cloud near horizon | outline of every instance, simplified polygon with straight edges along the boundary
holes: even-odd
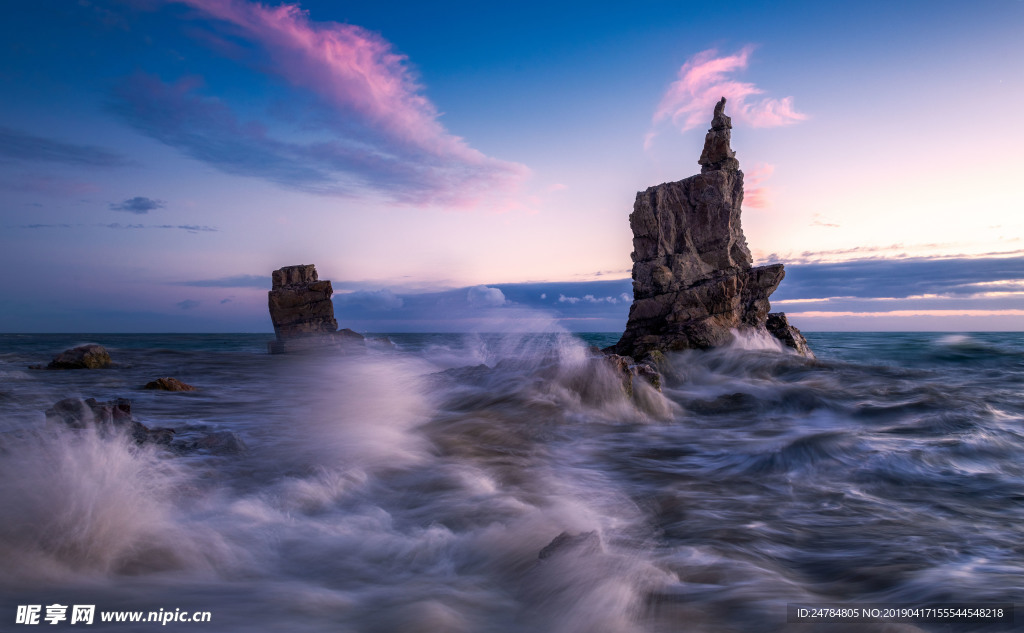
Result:
[[[164,208],[165,205],[163,201],[151,199],[143,196],[137,196],[118,203],[112,203],[109,205],[111,210],[122,211],[137,214],[146,214],[150,211]]]
[[[261,73],[277,77],[306,95],[312,95],[326,116],[312,115],[320,139],[293,141],[276,136],[260,121],[241,121],[225,101],[197,94],[203,82],[193,77],[170,83],[142,72],[129,79],[118,89],[115,109],[140,131],[228,173],[263,178],[292,189],[327,195],[353,195],[369,190],[403,203],[472,206],[489,197],[512,194],[530,172],[525,166],[488,157],[445,129],[434,104],[423,95],[405,56],[394,52],[392,45],[379,35],[356,25],[314,21],[294,3],[274,7],[237,0],[164,0],[169,4],[186,4],[214,30],[207,38],[212,42],[225,42],[222,36],[253,45],[231,47],[232,56]]]
[[[867,259],[836,263],[787,264],[787,277],[771,298],[772,307],[796,318],[817,319],[829,316],[900,317],[919,315],[942,317],[966,316],[982,318],[1011,316],[1019,311],[1024,294],[1024,257],[1006,258],[920,258],[912,260],[885,260]],[[573,331],[622,331],[632,302],[632,282],[630,278],[574,282],[532,282],[469,287],[428,293],[387,293],[395,299],[389,305],[335,296],[339,321],[367,331],[434,331],[421,328],[444,327],[449,318],[454,329],[461,319],[481,313],[480,307],[500,308],[487,313],[491,319],[511,309],[547,314],[556,322]]]
[[[822,263],[788,264],[786,279],[772,297],[771,303],[819,301],[835,298],[879,299],[992,297],[998,294],[1020,293],[1024,285],[1024,257],[982,258],[923,258],[901,259],[867,259]]]
[[[0,126],[0,158],[22,161],[52,162],[75,166],[107,168],[128,166],[134,164],[121,155],[96,146],[70,143],[37,136]]]
[[[807,118],[806,114],[796,111],[793,106],[793,97],[776,98],[760,97],[765,92],[754,84],[730,78],[733,74],[746,69],[754,47],[749,45],[732,55],[720,56],[716,49],[704,50],[687,60],[678,70],[678,79],[671,84],[658,105],[652,119],[654,125],[669,121],[683,132],[709,124],[714,106],[723,95],[728,100],[727,113],[735,121],[754,127],[774,127],[792,124]],[[656,134],[653,130],[647,138],[647,146]]]
[[[44,229],[94,227],[119,230],[126,229],[136,230],[149,229],[172,229],[183,230],[190,233],[198,233],[219,232],[218,228],[205,225],[171,225],[167,224],[161,225],[106,223],[85,224],[83,223],[53,223],[49,224],[39,223],[32,224],[12,225],[7,225],[7,228],[28,229]]]
[[[467,292],[467,301],[470,306],[475,308],[488,307],[499,307],[506,304],[506,297],[500,289],[481,285],[469,288]]]

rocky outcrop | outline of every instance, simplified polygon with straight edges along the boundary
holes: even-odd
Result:
[[[810,358],[816,358],[806,340],[798,328],[789,324],[787,317],[784,313],[778,312],[769,314],[766,323],[766,327],[769,333],[773,335],[787,346],[793,349],[800,355]]]
[[[633,235],[633,300],[626,329],[619,342],[605,351],[640,359],[653,351],[712,348],[729,342],[736,330],[756,330],[767,332],[766,323],[770,309],[769,296],[784,278],[783,264],[754,267],[740,223],[744,177],[731,146],[731,120],[724,112],[724,97],[716,106],[700,159],[701,173],[677,182],[665,183],[638,193],[630,219]],[[805,353],[778,334],[774,334],[799,353]]]
[[[193,386],[172,377],[162,377],[147,383],[143,388],[147,390],[155,390],[175,392],[191,392],[197,389]]]
[[[333,289],[329,280],[319,281],[315,265],[298,265],[285,267],[274,271],[272,276],[273,286],[268,296],[269,311],[278,340],[284,340],[312,335],[333,333],[338,329],[331,300]]]
[[[637,363],[632,357],[615,354],[604,354],[598,357],[608,364],[622,381],[622,386],[626,396],[632,398],[635,393],[635,381],[642,378],[653,387],[660,391],[661,387],[661,376],[654,362],[649,357],[644,363]]]
[[[127,433],[138,445],[148,444],[161,446],[179,454],[200,453],[214,455],[226,455],[239,453],[246,450],[245,444],[237,434],[231,431],[214,429],[207,425],[187,425],[176,428],[157,427],[151,428],[134,419],[131,410],[131,401],[121,398],[101,403],[93,398],[83,400],[76,398],[67,398],[59,401],[45,411],[46,421],[62,424],[74,429],[86,429],[91,428],[104,435]]]
[[[93,398],[83,400],[76,398],[67,398],[57,402],[44,412],[47,419],[61,422],[73,428],[84,428],[91,425],[102,427],[119,427],[129,425],[132,421],[131,404],[129,400],[121,398],[106,402],[100,402]]]
[[[46,369],[96,369],[109,367],[112,363],[110,356],[105,348],[97,344],[86,344],[61,352],[47,365]]]
[[[273,272],[272,278],[273,286],[268,295],[268,305],[277,340],[269,344],[269,351],[273,353],[296,350],[312,350],[324,347],[348,347],[354,344],[361,347],[364,343],[363,336],[348,329],[338,330],[331,299],[333,289],[329,280],[319,280],[315,265],[297,265],[284,267]]]

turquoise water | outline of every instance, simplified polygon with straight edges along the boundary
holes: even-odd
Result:
[[[616,334],[581,335],[388,335],[358,356],[267,355],[267,335],[0,335],[0,588],[0,630],[12,629],[18,604],[96,604],[98,609],[211,611],[211,624],[168,624],[167,630],[250,631],[801,631],[894,630],[875,625],[788,624],[787,604],[870,603],[1024,602],[1024,334],[807,333],[819,361],[808,362],[753,340],[711,352],[672,354],[660,392],[641,383],[628,398],[611,370],[591,357],[588,347],[612,344]],[[247,448],[242,454],[176,454],[119,437],[47,425],[42,411],[65,397],[130,398],[135,418],[150,426],[206,425],[239,433]],[[105,344],[117,366],[97,371],[31,371],[66,347],[87,342]],[[910,631],[1024,630],[1020,624],[916,623]],[[159,376],[174,376],[199,388],[193,393],[146,392],[140,386]],[[155,624],[95,623],[93,630],[150,631]],[[563,532],[576,537],[544,550]]]

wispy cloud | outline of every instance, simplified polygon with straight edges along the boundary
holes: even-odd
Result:
[[[580,302],[596,304],[598,303],[617,304],[621,302],[629,303],[632,301],[632,297],[626,293],[622,293],[618,296],[614,296],[596,297],[592,294],[586,294],[582,297],[574,296],[567,296],[561,293],[558,298],[559,303],[575,304]],[[546,298],[546,292],[542,298]]]
[[[377,34],[355,25],[313,21],[295,4],[272,7],[240,0],[167,0],[188,5],[217,32],[252,46],[233,47],[234,55],[255,69],[276,76],[315,99],[330,112],[330,125],[317,140],[293,141],[274,134],[262,122],[240,121],[226,102],[198,95],[201,83],[193,78],[169,84],[148,75],[136,75],[119,88],[117,109],[138,129],[226,172],[263,178],[283,186],[326,195],[351,195],[367,189],[404,203],[470,206],[487,197],[510,192],[529,174],[525,166],[488,157],[445,129],[438,120],[440,114],[415,79],[406,57],[395,52],[390,43]]]
[[[922,259],[943,260],[1016,257],[1024,254],[1024,249],[982,252],[964,252],[969,244],[946,243],[894,243],[889,245],[865,246],[814,251],[805,251],[798,253],[771,253],[763,257],[759,257],[759,261],[784,263],[791,265],[838,263],[847,261],[882,260],[889,261]]]
[[[745,177],[744,206],[751,208],[768,209],[771,205],[772,193],[772,189],[765,184],[774,171],[774,165],[768,164],[760,164],[746,172]]]
[[[177,303],[177,307],[183,310],[190,310],[195,308],[202,304],[200,301],[189,299],[187,299]]]
[[[270,275],[257,275],[243,274],[213,279],[199,280],[194,280],[175,282],[171,285],[176,285],[197,287],[240,288],[259,288],[269,290],[272,286],[272,281]]]
[[[171,224],[155,225],[131,224],[123,225],[119,223],[108,223],[110,224],[95,225],[113,229],[176,229],[194,233],[205,232],[219,232],[217,228],[204,225],[190,225],[186,224],[180,225],[169,225]]]
[[[0,158],[11,160],[53,162],[83,167],[118,167],[130,165],[131,161],[119,154],[95,146],[70,143],[33,135],[4,127],[0,127]]]
[[[721,55],[714,49],[702,51],[689,59],[679,68],[677,80],[671,84],[658,105],[653,116],[653,124],[657,125],[669,121],[679,129],[685,131],[709,124],[714,104],[724,95],[728,100],[727,113],[737,122],[754,127],[771,127],[787,125],[806,119],[807,115],[795,110],[792,97],[777,98],[761,97],[765,92],[754,84],[737,80],[732,76],[747,68],[754,46],[746,46],[733,55]],[[651,131],[645,140],[645,145],[649,145],[657,132]]]
[[[190,225],[184,224],[180,225],[126,224],[117,223],[95,224],[82,224],[56,223],[52,224],[34,223],[32,224],[10,225],[6,228],[23,229],[61,229],[91,227],[103,228],[121,230],[168,229],[183,230],[191,233],[210,232],[218,232],[219,228],[202,225]]]
[[[137,196],[118,203],[110,203],[110,209],[118,211],[122,211],[137,214],[146,214],[150,211],[160,209],[166,207],[163,201],[151,199],[147,197]]]
[[[819,226],[829,228],[840,228],[840,225],[832,222],[828,222],[820,213],[815,213],[812,220],[811,226]]]
[[[981,317],[1006,316],[1019,316],[1024,317],[1024,310],[1018,309],[1001,309],[997,310],[963,308],[959,309],[917,309],[882,311],[811,311],[787,313],[789,318],[826,318],[849,317],[868,318],[891,317]]]
[[[0,189],[9,191],[62,196],[66,197],[87,195],[98,192],[100,188],[94,183],[68,179],[47,175],[21,173],[12,175],[8,177],[0,178]]]

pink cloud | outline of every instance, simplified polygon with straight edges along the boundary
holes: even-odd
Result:
[[[739,81],[731,78],[733,74],[746,69],[753,47],[748,45],[735,54],[720,57],[718,51],[713,49],[700,52],[685,62],[679,70],[677,80],[670,85],[658,106],[653,117],[653,123],[657,124],[669,120],[682,131],[707,125],[715,103],[724,95],[728,100],[727,113],[736,121],[755,127],[771,127],[787,125],[806,119],[807,115],[794,110],[791,96],[780,99],[758,97],[765,92],[753,84]],[[650,144],[649,137],[644,143]]]
[[[448,132],[438,119],[440,115],[433,103],[421,93],[423,88],[416,80],[405,56],[395,52],[391,44],[379,35],[356,25],[314,21],[297,4],[284,4],[274,7],[242,0],[166,0],[190,6],[200,15],[226,25],[230,36],[246,40],[257,45],[260,55],[246,61],[261,71],[278,76],[293,86],[313,94],[339,117],[338,128],[350,141],[365,145],[383,161],[397,160],[410,161],[430,170],[446,171],[439,179],[466,188],[512,190],[530,173],[526,166],[489,157],[472,147],[463,139]],[[253,55],[244,48],[235,47],[236,55]]]
[[[770,178],[774,170],[774,165],[768,164],[759,164],[745,173],[744,207],[766,209],[771,207],[771,200],[773,193],[772,189],[763,183]]]

